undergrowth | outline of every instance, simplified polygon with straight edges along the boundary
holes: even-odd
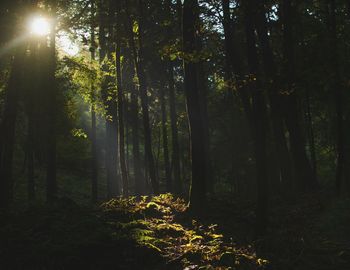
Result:
[[[204,225],[197,221],[191,219],[187,212],[187,206],[183,200],[174,198],[169,194],[164,194],[156,197],[124,198],[110,200],[97,207],[83,207],[68,199],[59,199],[54,206],[33,205],[27,208],[19,208],[10,213],[0,215],[0,269],[11,270],[37,270],[41,269],[50,270],[59,270],[82,269],[86,270],[125,269],[161,270],[166,269],[215,269],[250,270],[263,269],[268,262],[258,257],[251,246],[242,247],[234,243],[219,232],[216,225]]]
[[[180,199],[174,199],[171,194],[165,194],[155,197],[150,197],[144,196],[139,199],[134,198],[124,199],[114,199],[101,205],[104,214],[104,218],[115,232],[122,236],[133,239],[141,246],[156,250],[161,256],[165,258],[168,266],[175,264],[181,265],[185,269],[262,269],[267,265],[267,261],[258,257],[251,246],[243,247],[237,245],[231,241],[226,241],[224,236],[217,231],[217,225],[213,224],[208,226],[203,225],[195,220],[189,220],[186,214],[186,205],[184,201]]]

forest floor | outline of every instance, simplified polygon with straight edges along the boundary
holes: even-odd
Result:
[[[98,207],[82,207],[68,199],[60,199],[55,206],[48,208],[41,206],[32,206],[0,217],[0,269],[8,270],[17,269],[39,270],[78,269],[154,269],[240,269],[244,270],[257,269],[277,269],[324,270],[328,269],[347,270],[350,264],[350,199],[324,200],[321,194],[305,196],[296,203],[277,201],[271,202],[269,231],[264,239],[253,241],[254,215],[254,205],[250,203],[238,203],[228,199],[211,200],[207,213],[199,222],[188,217],[184,201],[174,198],[169,193],[155,197],[146,197],[126,199],[115,199],[104,203]]]

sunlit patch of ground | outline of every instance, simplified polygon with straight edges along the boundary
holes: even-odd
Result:
[[[331,196],[312,194],[300,197],[294,203],[281,199],[271,200],[269,228],[266,238],[253,241],[252,230],[254,223],[254,204],[247,202],[237,202],[223,198],[219,200],[210,200],[206,214],[200,221],[192,219],[188,213],[185,202],[167,193],[160,196],[110,200],[97,207],[89,206],[81,206],[67,198],[60,198],[54,206],[32,205],[28,207],[18,207],[9,214],[0,214],[0,269],[50,270],[91,269],[141,269],[145,270],[184,269],[227,269],[238,270],[279,269],[314,270],[347,269],[350,262],[349,226],[350,222],[350,205],[348,199],[323,200]]]
[[[186,206],[183,200],[173,198],[172,194],[165,194],[155,197],[143,197],[138,200],[136,198],[126,199],[116,199],[105,203],[101,206],[104,211],[104,218],[117,233],[136,240],[139,245],[155,250],[166,259],[167,266],[176,265],[180,265],[184,269],[262,269],[266,266],[268,262],[262,258],[258,258],[252,247],[245,247],[239,246],[232,242],[226,242],[224,236],[217,231],[217,225],[214,224],[206,226],[202,225],[198,221],[189,219],[186,215]],[[127,220],[121,220],[125,215],[128,216]]]
[[[0,214],[0,269],[32,270],[43,269],[52,270],[89,269],[93,270],[108,269],[141,269],[145,270],[182,269],[241,269],[248,270],[263,269],[268,262],[258,257],[251,246],[240,246],[225,238],[218,230],[216,225],[203,225],[199,222],[191,219],[186,211],[187,207],[183,200],[174,198],[169,193],[161,196],[110,200],[97,207],[80,206],[68,198],[61,198],[53,206],[33,205],[24,208],[19,207],[7,214]]]

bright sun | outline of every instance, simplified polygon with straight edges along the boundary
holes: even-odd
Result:
[[[49,34],[51,29],[50,28],[50,24],[48,20],[44,18],[40,17],[39,17],[32,19],[32,21],[30,23],[30,29],[31,33],[40,36],[44,36]]]
[[[50,20],[44,17],[38,16],[33,18],[29,21],[28,26],[28,30],[31,32],[29,33],[38,36],[47,36],[51,33],[52,27]],[[67,54],[71,56],[74,56],[78,54],[80,50],[79,45],[76,41],[72,40],[67,33],[63,32],[59,32],[61,33],[56,33],[56,37],[58,42],[58,46],[64,54]]]

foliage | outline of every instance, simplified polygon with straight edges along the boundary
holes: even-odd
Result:
[[[251,247],[241,247],[234,243],[227,242],[223,235],[217,232],[217,225],[204,226],[199,222],[195,220],[190,221],[186,216],[186,212],[187,207],[183,200],[174,198],[172,194],[163,194],[156,197],[143,196],[140,200],[135,198],[123,199],[115,199],[107,202],[101,205],[107,220],[116,220],[111,223],[112,229],[127,235],[135,240],[138,244],[155,250],[161,254],[167,261],[169,265],[179,263],[185,268],[192,269],[261,269],[267,265],[267,261],[262,259],[258,258]],[[124,214],[130,215],[129,220],[120,221],[120,216]]]

